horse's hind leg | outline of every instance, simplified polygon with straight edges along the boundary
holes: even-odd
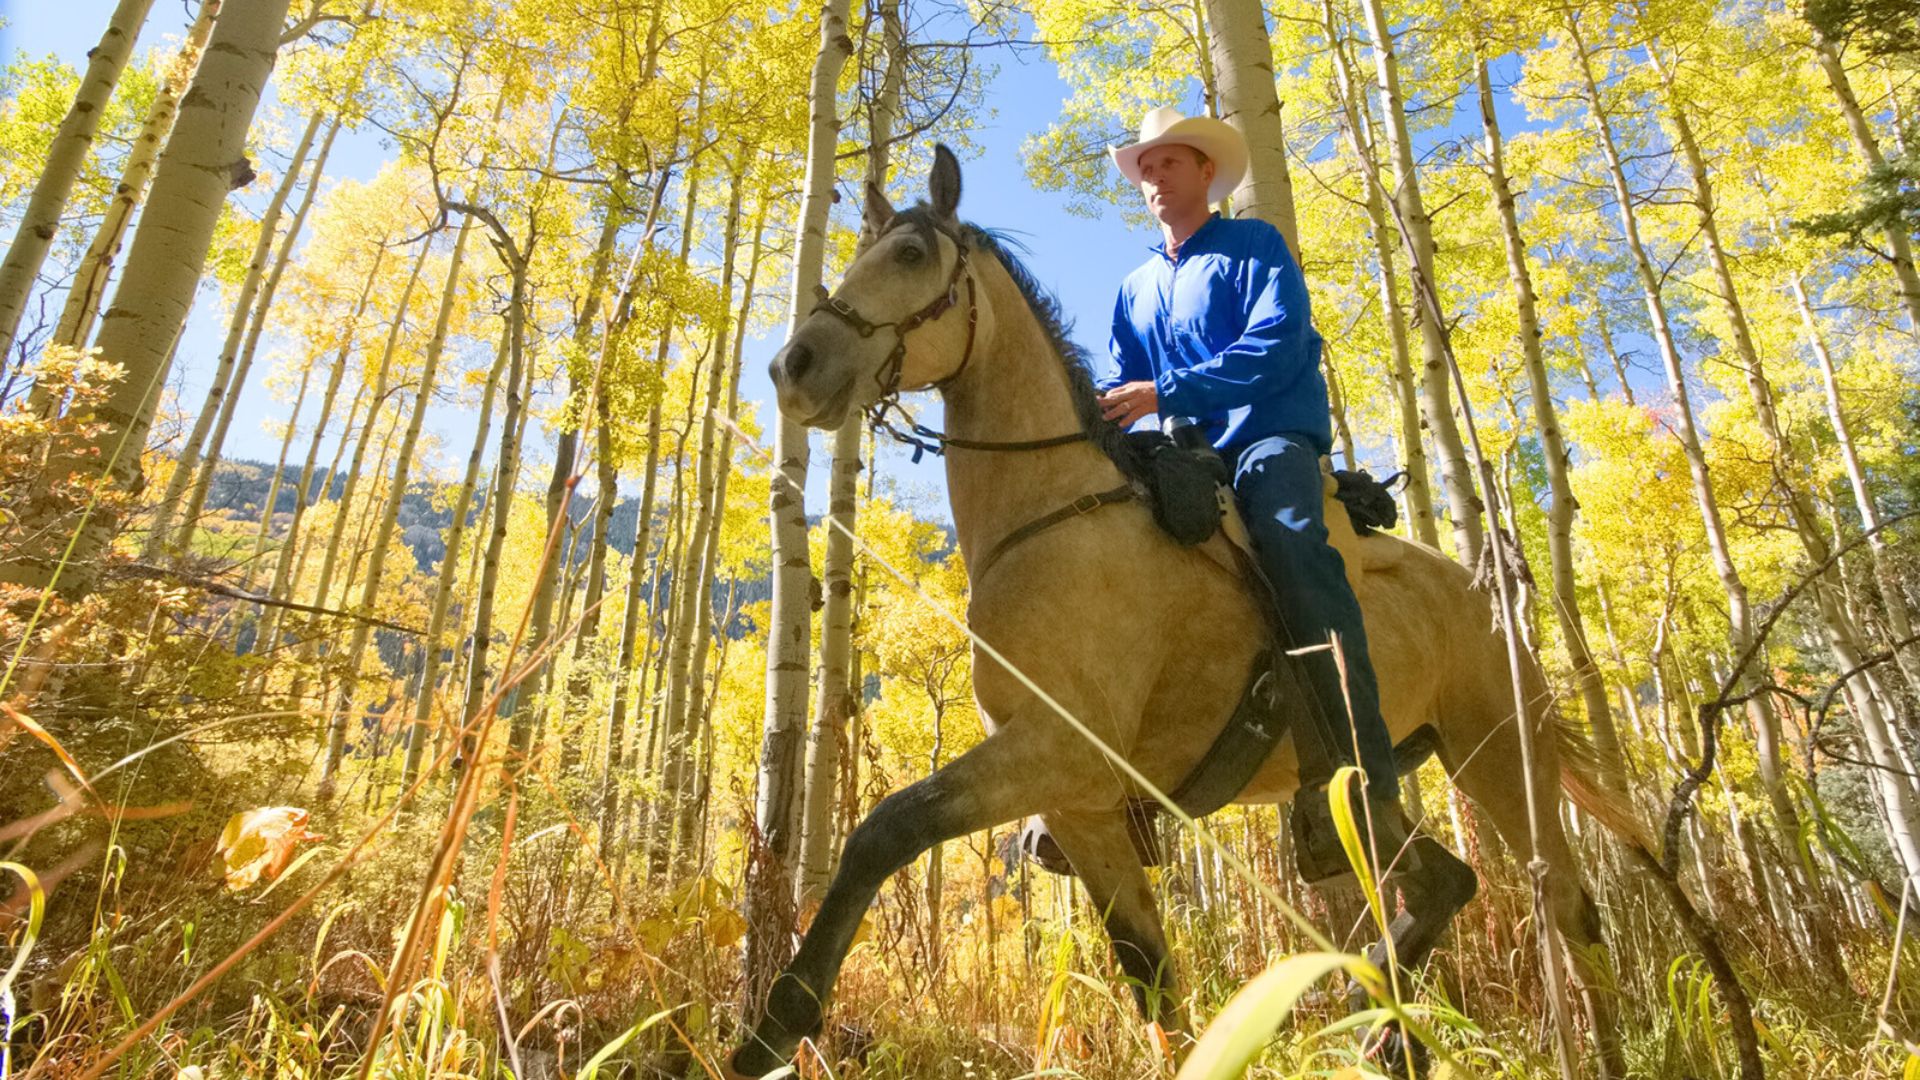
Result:
[[[1626,1075],[1614,998],[1616,990],[1596,904],[1582,883],[1579,865],[1571,849],[1557,813],[1559,764],[1550,731],[1541,730],[1535,735],[1536,771],[1533,781],[1539,806],[1539,854],[1548,867],[1546,901],[1552,921],[1567,946],[1572,971],[1579,985],[1598,1048],[1603,1078],[1618,1078]],[[1512,778],[1524,775],[1515,724],[1502,719],[1464,761],[1455,761],[1450,746],[1442,749],[1442,760],[1458,787],[1485,812],[1523,867],[1530,863],[1534,849],[1524,791]]]
[[[1058,746],[1040,746],[1011,730],[1001,730],[930,776],[887,797],[856,828],[846,842],[839,868],[796,956],[770,989],[763,1017],[734,1056],[730,1067],[736,1074],[759,1077],[786,1064],[801,1040],[818,1029],[826,1002],[861,919],[885,880],[935,844],[1010,821],[1050,806],[1070,804],[1091,786],[1087,771],[1063,762]]]
[[[1409,843],[1418,849],[1418,860],[1407,860],[1414,868],[1390,873],[1389,886],[1398,888],[1405,906],[1388,924],[1388,937],[1369,948],[1368,959],[1385,972],[1390,968],[1409,969],[1422,965],[1458,913],[1477,892],[1477,877],[1472,868],[1428,834],[1414,831]],[[1400,1041],[1397,1032],[1391,1032],[1381,1048],[1389,1072],[1399,1074]],[[1365,989],[1356,985],[1349,996],[1349,1006],[1357,1011],[1370,1003]]]
[[[1046,814],[1046,825],[1086,887],[1093,905],[1100,912],[1117,959],[1131,983],[1137,1005],[1146,1021],[1177,1030],[1185,1028],[1185,1013],[1176,990],[1169,950],[1154,895],[1130,834],[1125,809],[1102,813]]]

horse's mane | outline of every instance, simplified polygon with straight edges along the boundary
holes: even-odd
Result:
[[[1058,298],[1036,279],[1021,257],[1026,250],[1019,241],[1004,233],[968,222],[960,222],[958,234],[977,251],[992,255],[1008,273],[1044,334],[1052,354],[1066,376],[1069,394],[1076,416],[1094,445],[1128,472],[1134,454],[1123,429],[1103,416],[1091,372],[1091,358],[1086,350],[1071,338],[1072,321],[1062,312]],[[895,215],[895,224],[908,224],[922,232],[930,244],[935,228],[931,208],[924,201]]]

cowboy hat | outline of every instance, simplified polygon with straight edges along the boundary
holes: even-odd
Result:
[[[1127,146],[1109,148],[1110,156],[1127,180],[1137,187],[1141,182],[1139,158],[1145,151],[1159,146],[1175,144],[1194,147],[1215,164],[1215,176],[1207,192],[1210,204],[1222,201],[1238,186],[1246,171],[1249,153],[1245,139],[1239,131],[1223,121],[1207,117],[1184,117],[1172,107],[1162,106],[1147,113],[1141,123],[1138,141]]]

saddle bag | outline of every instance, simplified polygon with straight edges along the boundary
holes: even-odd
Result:
[[[1126,436],[1133,461],[1130,476],[1145,488],[1155,521],[1175,542],[1190,546],[1206,541],[1220,528],[1222,505],[1218,489],[1231,482],[1224,461],[1210,449],[1188,449],[1158,430],[1133,431]]]

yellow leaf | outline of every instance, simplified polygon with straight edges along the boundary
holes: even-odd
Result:
[[[716,908],[706,917],[706,935],[710,943],[717,948],[727,948],[738,942],[744,934],[747,927],[744,919],[730,908]]]
[[[223,830],[218,847],[225,866],[225,879],[230,890],[241,891],[263,878],[275,878],[287,867],[299,842],[324,839],[307,831],[308,811],[293,807],[268,807],[238,812],[230,818]]]

